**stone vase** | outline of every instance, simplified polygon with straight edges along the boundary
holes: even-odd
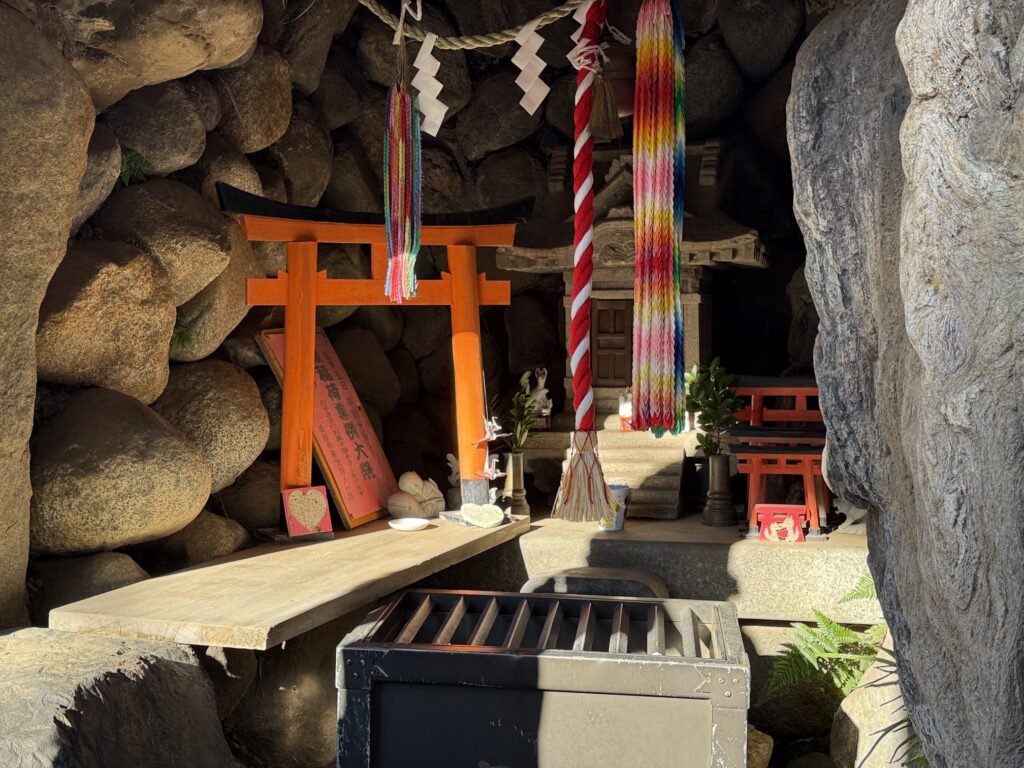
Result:
[[[526,500],[524,477],[525,454],[518,452],[508,454],[506,473],[506,479],[505,496],[512,498],[509,510],[512,514],[529,516],[530,508]]]
[[[708,457],[708,486],[707,501],[704,507],[702,517],[702,524],[710,526],[723,527],[735,525],[737,521],[731,488],[730,469],[730,457],[722,454],[716,454]]]

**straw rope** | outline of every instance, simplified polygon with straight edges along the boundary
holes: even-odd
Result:
[[[445,50],[466,50],[490,47],[513,41],[525,25],[483,35],[438,37],[434,48]],[[561,5],[545,12],[537,17],[536,29],[544,27],[568,15],[587,0],[568,0]],[[376,0],[359,0],[361,4],[382,21],[394,30],[399,28],[399,18],[385,8]],[[424,40],[428,32],[417,25],[405,23],[403,30],[405,37],[418,41]]]

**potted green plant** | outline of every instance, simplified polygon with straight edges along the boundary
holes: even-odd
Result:
[[[728,456],[721,453],[722,440],[729,429],[738,423],[735,414],[743,408],[744,403],[733,387],[733,379],[721,365],[719,359],[715,358],[708,364],[695,365],[684,377],[687,389],[686,406],[688,411],[696,414],[699,430],[697,440],[708,461],[708,496],[703,512],[703,524],[713,526],[728,526],[736,524],[736,515],[732,497]]]
[[[531,372],[527,371],[521,377],[519,382],[520,386],[513,396],[506,420],[509,433],[505,439],[510,451],[507,470],[506,491],[511,497],[510,511],[514,514],[529,515],[530,510],[526,499],[524,479],[524,449],[530,431],[537,423],[540,415],[538,405],[535,398],[531,393],[530,383]]]

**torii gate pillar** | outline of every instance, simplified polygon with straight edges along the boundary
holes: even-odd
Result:
[[[390,305],[383,290],[386,271],[386,232],[383,226],[277,218],[244,214],[240,220],[248,240],[287,242],[287,270],[273,278],[249,279],[246,300],[252,305],[285,306],[285,340],[281,458],[281,489],[306,487],[311,484],[312,460],[316,306],[323,305]],[[447,246],[449,270],[440,280],[419,281],[417,296],[404,303],[412,306],[435,305],[449,306],[451,311],[458,450],[463,502],[487,503],[488,482],[483,476],[488,448],[483,441],[486,413],[479,316],[480,305],[509,305],[511,285],[505,281],[490,281],[476,271],[476,246],[510,246],[514,241],[515,225],[483,225],[466,227],[424,226],[421,232],[421,244]],[[317,243],[371,244],[372,274],[371,280],[338,280],[316,270]]]

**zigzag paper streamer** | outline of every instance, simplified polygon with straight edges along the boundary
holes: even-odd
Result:
[[[423,117],[421,131],[435,137],[449,108],[437,98],[444,86],[436,77],[440,67],[440,62],[432,53],[437,38],[437,34],[429,33],[425,37],[413,65],[417,72],[411,82],[418,92],[416,104]]]
[[[549,92],[550,88],[539,76],[545,67],[543,59],[537,53],[544,41],[543,37],[536,31],[538,19],[525,24],[515,38],[520,47],[511,60],[521,71],[515,82],[525,93],[519,104],[530,114],[534,114]]]

